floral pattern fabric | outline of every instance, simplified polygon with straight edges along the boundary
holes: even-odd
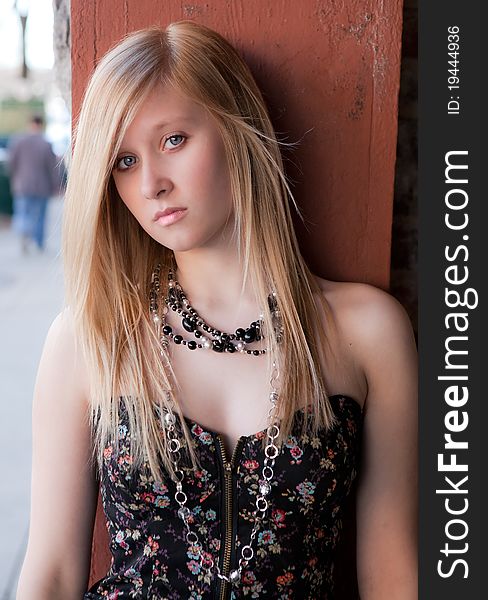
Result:
[[[253,544],[255,556],[243,571],[239,585],[228,587],[225,597],[231,600],[261,598],[284,600],[295,599],[331,600],[333,596],[333,573],[334,551],[340,536],[342,508],[358,469],[362,412],[358,403],[345,395],[330,396],[331,405],[337,417],[337,426],[314,437],[310,432],[301,433],[302,410],[296,413],[293,430],[276,460],[269,507]],[[112,560],[109,572],[84,595],[84,600],[115,600],[128,598],[158,600],[177,600],[184,599],[207,600],[220,598],[221,580],[201,569],[195,549],[186,542],[184,524],[177,514],[178,506],[174,500],[175,486],[172,480],[154,481],[146,468],[131,472],[130,435],[127,424],[122,417],[119,433],[121,442],[117,453],[112,445],[105,448],[100,489],[109,532]],[[184,491],[187,495],[192,530],[196,531],[206,554],[222,567],[226,522],[224,488],[224,466],[217,434],[187,419],[202,469],[195,472],[185,467]],[[253,526],[252,518],[264,459],[261,443],[267,432],[263,431],[251,436],[243,436],[238,447],[232,479],[232,523],[231,570],[237,566],[242,546],[248,544]]]

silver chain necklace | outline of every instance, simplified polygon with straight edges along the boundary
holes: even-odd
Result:
[[[173,463],[174,471],[172,478],[176,486],[174,498],[179,507],[178,515],[182,520],[186,529],[185,538],[192,550],[196,552],[201,569],[206,571],[209,576],[215,568],[217,577],[231,584],[235,585],[239,583],[243,569],[247,567],[254,556],[253,544],[261,523],[264,519],[269,505],[267,498],[271,491],[275,461],[280,451],[274,442],[281,432],[275,416],[277,403],[279,396],[276,386],[279,378],[279,372],[275,362],[273,362],[270,383],[271,390],[269,400],[271,405],[267,415],[268,426],[266,430],[267,442],[264,451],[264,461],[259,484],[259,491],[255,503],[256,507],[252,514],[254,524],[250,536],[249,543],[242,547],[237,568],[231,570],[228,576],[224,575],[209,553],[210,558],[206,558],[203,554],[203,548],[197,533],[190,526],[189,519],[191,512],[187,505],[187,495],[183,490],[184,472],[180,467],[181,451],[181,443],[176,432],[176,414],[170,409],[165,410],[163,421],[168,440],[168,450]],[[159,324],[158,319],[153,317],[157,314],[156,295],[153,291],[150,296],[150,308],[156,328]],[[153,274],[152,281],[159,278],[159,273]]]
[[[184,474],[179,465],[181,444],[176,432],[176,415],[169,409],[164,416],[164,424],[168,438],[168,448],[172,458],[174,469],[174,475],[173,480],[176,485],[175,500],[179,506],[178,515],[182,520],[186,529],[186,541],[196,552],[200,566],[210,575],[215,567],[218,577],[232,584],[238,583],[241,578],[242,571],[254,557],[253,543],[257,534],[260,524],[263,520],[267,511],[269,504],[267,497],[271,491],[271,485],[274,473],[275,460],[280,451],[274,442],[280,432],[279,425],[273,421],[278,397],[278,392],[273,386],[270,396],[271,407],[268,412],[267,443],[264,450],[265,457],[259,484],[259,492],[255,503],[256,507],[252,514],[254,523],[248,544],[242,547],[241,554],[237,568],[232,570],[228,576],[224,575],[212,558],[206,559],[203,555],[203,548],[197,533],[191,529],[188,519],[192,513],[186,505],[187,496],[183,489]],[[271,378],[272,386],[277,377],[277,366],[273,363],[273,374]]]

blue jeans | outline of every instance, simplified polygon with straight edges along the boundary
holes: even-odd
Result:
[[[34,240],[41,250],[44,246],[44,241],[45,221],[47,205],[49,198],[30,196],[14,196],[14,204],[13,229],[23,236],[28,237]]]

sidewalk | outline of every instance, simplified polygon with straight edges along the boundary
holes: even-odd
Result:
[[[0,501],[0,528],[2,542],[0,546],[0,600],[14,600],[18,575],[24,557],[29,523],[30,498],[31,442],[31,401],[38,363],[47,331],[52,321],[61,308],[63,295],[60,253],[60,224],[62,212],[62,198],[57,198],[50,201],[47,214],[46,249],[42,255],[33,250],[27,255],[21,255],[19,241],[4,222],[0,223],[0,399],[1,406],[0,435],[0,471],[2,478]]]

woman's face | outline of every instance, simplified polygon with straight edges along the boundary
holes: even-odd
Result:
[[[214,246],[221,242],[226,223],[232,227],[232,206],[229,174],[222,140],[216,124],[212,117],[199,105],[169,86],[159,85],[145,100],[125,134],[112,173],[117,190],[122,200],[146,232],[158,242],[178,253],[197,248]]]

